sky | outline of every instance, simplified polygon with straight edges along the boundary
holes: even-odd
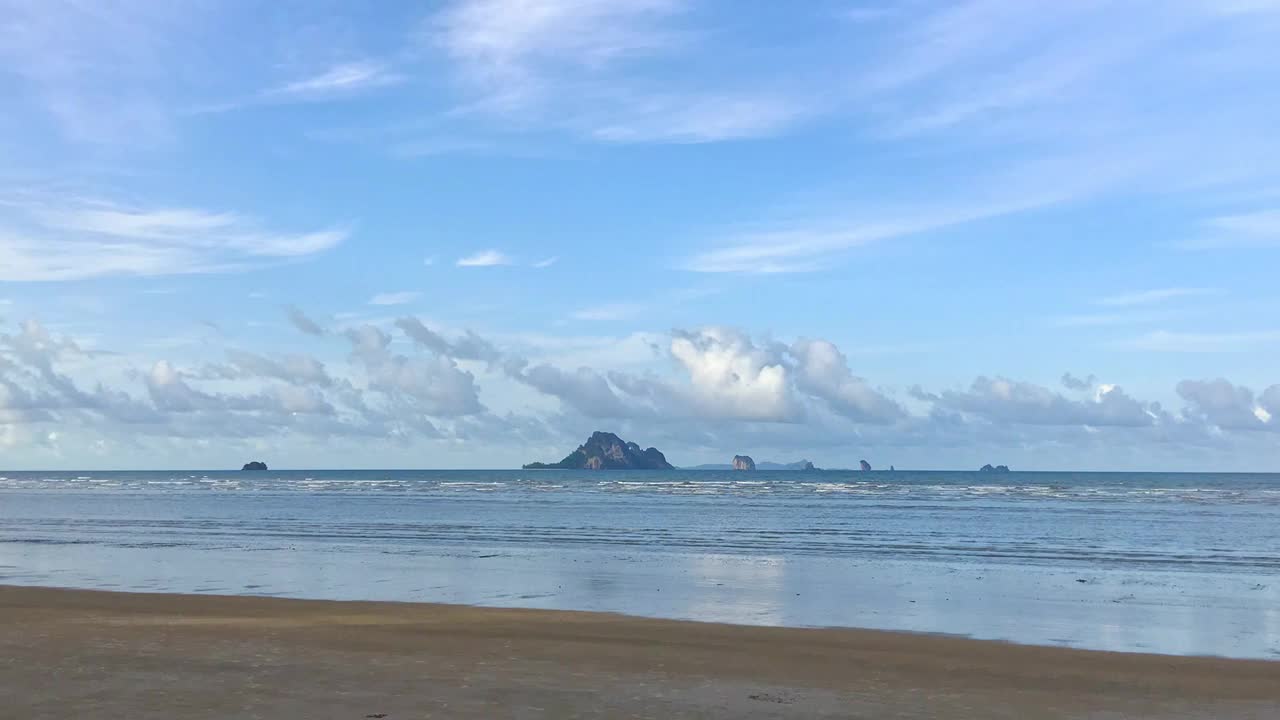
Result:
[[[830,467],[973,468],[990,461],[1028,470],[1280,470],[1280,1],[1256,0],[700,2],[693,0],[443,0],[439,2],[0,0],[0,469],[223,468],[260,458],[275,467],[498,468],[562,458],[597,428],[663,451],[677,466],[726,461],[735,454]]]

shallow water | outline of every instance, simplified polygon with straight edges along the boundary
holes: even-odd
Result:
[[[863,627],[958,634],[1028,643],[1167,653],[1280,658],[1280,475],[1149,474],[760,472],[274,471],[267,473],[90,472],[0,474],[0,583],[138,590],[423,601],[625,612],[632,614],[758,624]]]

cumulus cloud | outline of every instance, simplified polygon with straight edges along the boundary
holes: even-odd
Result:
[[[633,417],[639,413],[638,406],[629,403],[620,398],[608,380],[597,371],[584,367],[573,370],[564,370],[545,364],[540,364],[514,373],[515,377],[543,393],[554,396],[566,405],[591,418],[614,419]]]
[[[453,357],[439,354],[425,357],[409,357],[389,352],[391,338],[376,327],[367,324],[347,330],[346,335],[352,346],[353,356],[363,364],[370,388],[386,395],[391,403],[417,408],[427,416],[452,417],[479,413],[484,409],[479,400],[474,376],[469,372],[459,369]]]
[[[800,419],[804,409],[795,396],[788,368],[777,348],[759,348],[743,333],[727,328],[707,328],[699,331],[676,331],[671,342],[671,354],[687,371],[694,400],[708,415],[760,420],[789,421]]]
[[[322,387],[332,386],[334,382],[323,363],[311,357],[302,355],[287,355],[279,359],[272,359],[246,351],[233,349],[227,351],[227,358],[240,377],[257,377],[281,380],[294,385],[316,385]]]
[[[1079,378],[1068,372],[1063,374],[1061,381],[1062,385],[1070,390],[1081,391],[1091,390],[1097,383],[1097,377],[1091,374],[1084,378]]]
[[[311,440],[369,438],[391,443],[486,438],[485,442],[563,444],[582,432],[602,427],[644,436],[673,448],[749,447],[804,454],[849,446],[882,448],[1081,448],[1226,447],[1227,439],[1280,429],[1280,383],[1256,392],[1225,380],[1185,380],[1175,388],[1184,408],[1172,412],[1092,377],[1062,376],[1068,395],[1046,387],[996,376],[980,376],[966,390],[911,390],[912,410],[855,373],[842,349],[826,340],[803,338],[788,344],[757,340],[739,330],[718,327],[671,331],[641,371],[610,366],[610,362],[564,363],[539,347],[511,348],[473,332],[443,332],[414,317],[401,317],[390,326],[356,325],[327,340],[349,361],[329,363],[304,354],[271,355],[229,348],[223,361],[190,367],[166,358],[110,356],[115,374],[95,377],[102,359],[73,339],[30,321],[0,335],[0,436],[7,445],[45,443],[52,431],[64,442],[81,432],[124,440],[162,438],[182,442],[293,437]],[[512,381],[560,403],[559,412],[491,412],[482,401],[482,388]]]
[[[1188,411],[1204,421],[1223,429],[1244,430],[1271,429],[1280,431],[1280,424],[1273,420],[1280,412],[1280,385],[1272,385],[1264,391],[1256,401],[1253,391],[1246,387],[1236,385],[1222,378],[1210,380],[1183,380],[1177,384],[1177,392],[1188,404]]]
[[[919,399],[932,403],[935,408],[962,413],[992,422],[1034,425],[1070,425],[1136,427],[1152,425],[1163,416],[1159,406],[1134,399],[1117,386],[1101,385],[1094,397],[1084,400],[1073,400],[1042,386],[998,377],[991,378],[982,376],[975,380],[968,391],[945,390],[936,394],[917,389],[912,392]]]
[[[505,355],[490,341],[470,331],[455,340],[448,340],[442,335],[430,329],[420,319],[413,317],[403,317],[396,320],[395,325],[413,341],[424,348],[437,354],[463,360],[469,360],[495,363],[501,360]]]
[[[797,386],[802,390],[822,399],[836,412],[858,422],[889,423],[905,418],[906,412],[898,403],[870,386],[865,380],[852,374],[845,357],[834,344],[827,341],[800,339],[791,346],[790,351],[796,362]]]

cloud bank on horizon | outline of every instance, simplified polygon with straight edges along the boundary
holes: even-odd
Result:
[[[0,158],[0,465],[19,467],[224,465],[251,451],[294,465],[508,465],[559,454],[596,427],[619,430],[689,465],[745,452],[845,466],[868,454],[903,467],[968,466],[995,459],[1026,467],[1274,469],[1280,425],[1280,297],[1273,275],[1280,258],[1280,83],[1280,3],[1100,0],[1047,6],[1007,0],[873,3],[827,0],[796,6],[684,0],[456,0],[343,8],[302,2],[172,5],[146,0],[101,4],[0,0]]]

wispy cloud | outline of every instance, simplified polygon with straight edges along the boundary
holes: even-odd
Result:
[[[1156,315],[1149,313],[1117,312],[1110,312],[1106,313],[1093,313],[1066,315],[1058,317],[1052,319],[1052,324],[1058,327],[1106,327],[1139,324],[1168,319],[1168,313]]]
[[[1102,298],[1095,302],[1099,305],[1117,307],[1152,305],[1179,298],[1220,294],[1221,290],[1210,288],[1175,287],[1147,290],[1121,294]]]
[[[404,80],[404,76],[391,71],[388,67],[380,63],[369,61],[358,61],[336,65],[316,75],[292,81],[263,92],[266,97],[308,99],[319,99],[398,84]]]
[[[255,219],[235,213],[171,207],[145,208],[77,198],[56,197],[24,198],[0,202],[9,212],[0,215],[0,279],[14,281],[68,280],[107,275],[126,274],[152,276],[226,271],[256,266],[268,262],[306,257],[331,249],[345,240],[349,231],[337,228],[293,234],[271,230]]]
[[[609,321],[625,319],[636,316],[644,311],[645,305],[630,303],[617,303],[579,309],[570,315],[574,319],[588,321]]]
[[[376,295],[369,300],[369,305],[380,306],[393,306],[409,304],[421,297],[421,293],[414,291],[403,291],[401,292],[382,293]]]
[[[456,262],[457,267],[484,267],[508,265],[512,264],[512,259],[507,255],[497,250],[484,250],[470,255],[459,258]]]
[[[549,257],[542,260],[535,262],[532,266],[540,269],[549,267],[557,262],[559,258],[557,257]]]
[[[811,113],[809,107],[796,98],[767,93],[709,93],[704,94],[690,93],[684,94],[632,96],[611,100],[602,106],[612,109],[608,116],[595,117],[587,116],[590,136],[603,141],[617,143],[669,142],[694,144],[765,137],[777,134]]]
[[[407,79],[405,75],[392,71],[386,64],[365,60],[344,63],[332,66],[318,73],[263,89],[246,96],[226,101],[204,104],[188,110],[187,114],[195,115],[225,113],[255,106],[291,103],[329,101],[356,97],[375,89],[399,85]]]
[[[291,305],[286,308],[287,316],[291,324],[300,331],[308,335],[317,336],[321,336],[325,334],[325,329],[298,307]]]
[[[764,230],[732,233],[713,243],[714,247],[686,258],[678,267],[695,272],[714,273],[778,273],[811,272],[828,267],[831,256],[868,243],[933,231],[1050,205],[1066,198],[1057,192],[1071,192],[1066,189],[1038,192],[1035,187],[986,203],[976,200],[971,204],[959,206],[932,206],[925,201],[917,208],[869,209],[862,215],[808,218],[804,217]]]
[[[644,316],[655,312],[672,310],[693,301],[709,297],[721,291],[717,288],[704,286],[683,288],[657,292],[649,297],[643,302],[619,302],[603,303],[579,309],[569,314],[572,319],[586,321],[612,321]]]
[[[661,23],[685,9],[683,0],[587,0],[459,0],[452,3],[434,18],[432,30],[438,31],[437,39],[469,81],[484,92],[487,102],[510,106],[532,102],[536,97],[549,91],[557,73],[585,73],[606,67],[612,62],[668,49],[678,38]]]
[[[1198,237],[1176,243],[1178,247],[1190,250],[1201,250],[1231,248],[1255,248],[1280,246],[1280,209],[1268,209],[1259,211],[1215,217],[1205,223],[1207,229]]]
[[[770,87],[739,87],[687,77],[681,82],[663,82],[658,88],[644,78],[645,62],[659,64],[680,53],[702,50],[710,63],[717,55],[695,46],[695,33],[678,25],[693,5],[685,0],[534,0],[455,0],[433,19],[432,35],[450,58],[474,99],[457,111],[464,114],[480,114],[526,125],[532,121],[609,143],[667,142],[692,143],[762,137],[780,132],[807,115],[807,103],[781,79]]]
[[[188,71],[202,64],[187,44],[168,43],[166,39],[181,36],[208,20],[204,8],[177,8],[169,5],[126,1],[107,6],[94,3],[58,2],[5,2],[0,23],[0,62],[15,85],[6,85],[6,114],[18,115],[25,109],[36,110],[43,124],[50,124],[66,139],[79,143],[101,144],[121,148],[172,143],[175,133],[172,115],[165,98],[170,88],[163,72],[179,63]],[[29,108],[23,108],[24,97],[32,102]]]
[[[1119,343],[1119,348],[1159,352],[1209,353],[1226,352],[1243,352],[1262,346],[1273,345],[1280,342],[1280,330],[1227,333],[1196,333],[1161,331],[1156,331]]]

